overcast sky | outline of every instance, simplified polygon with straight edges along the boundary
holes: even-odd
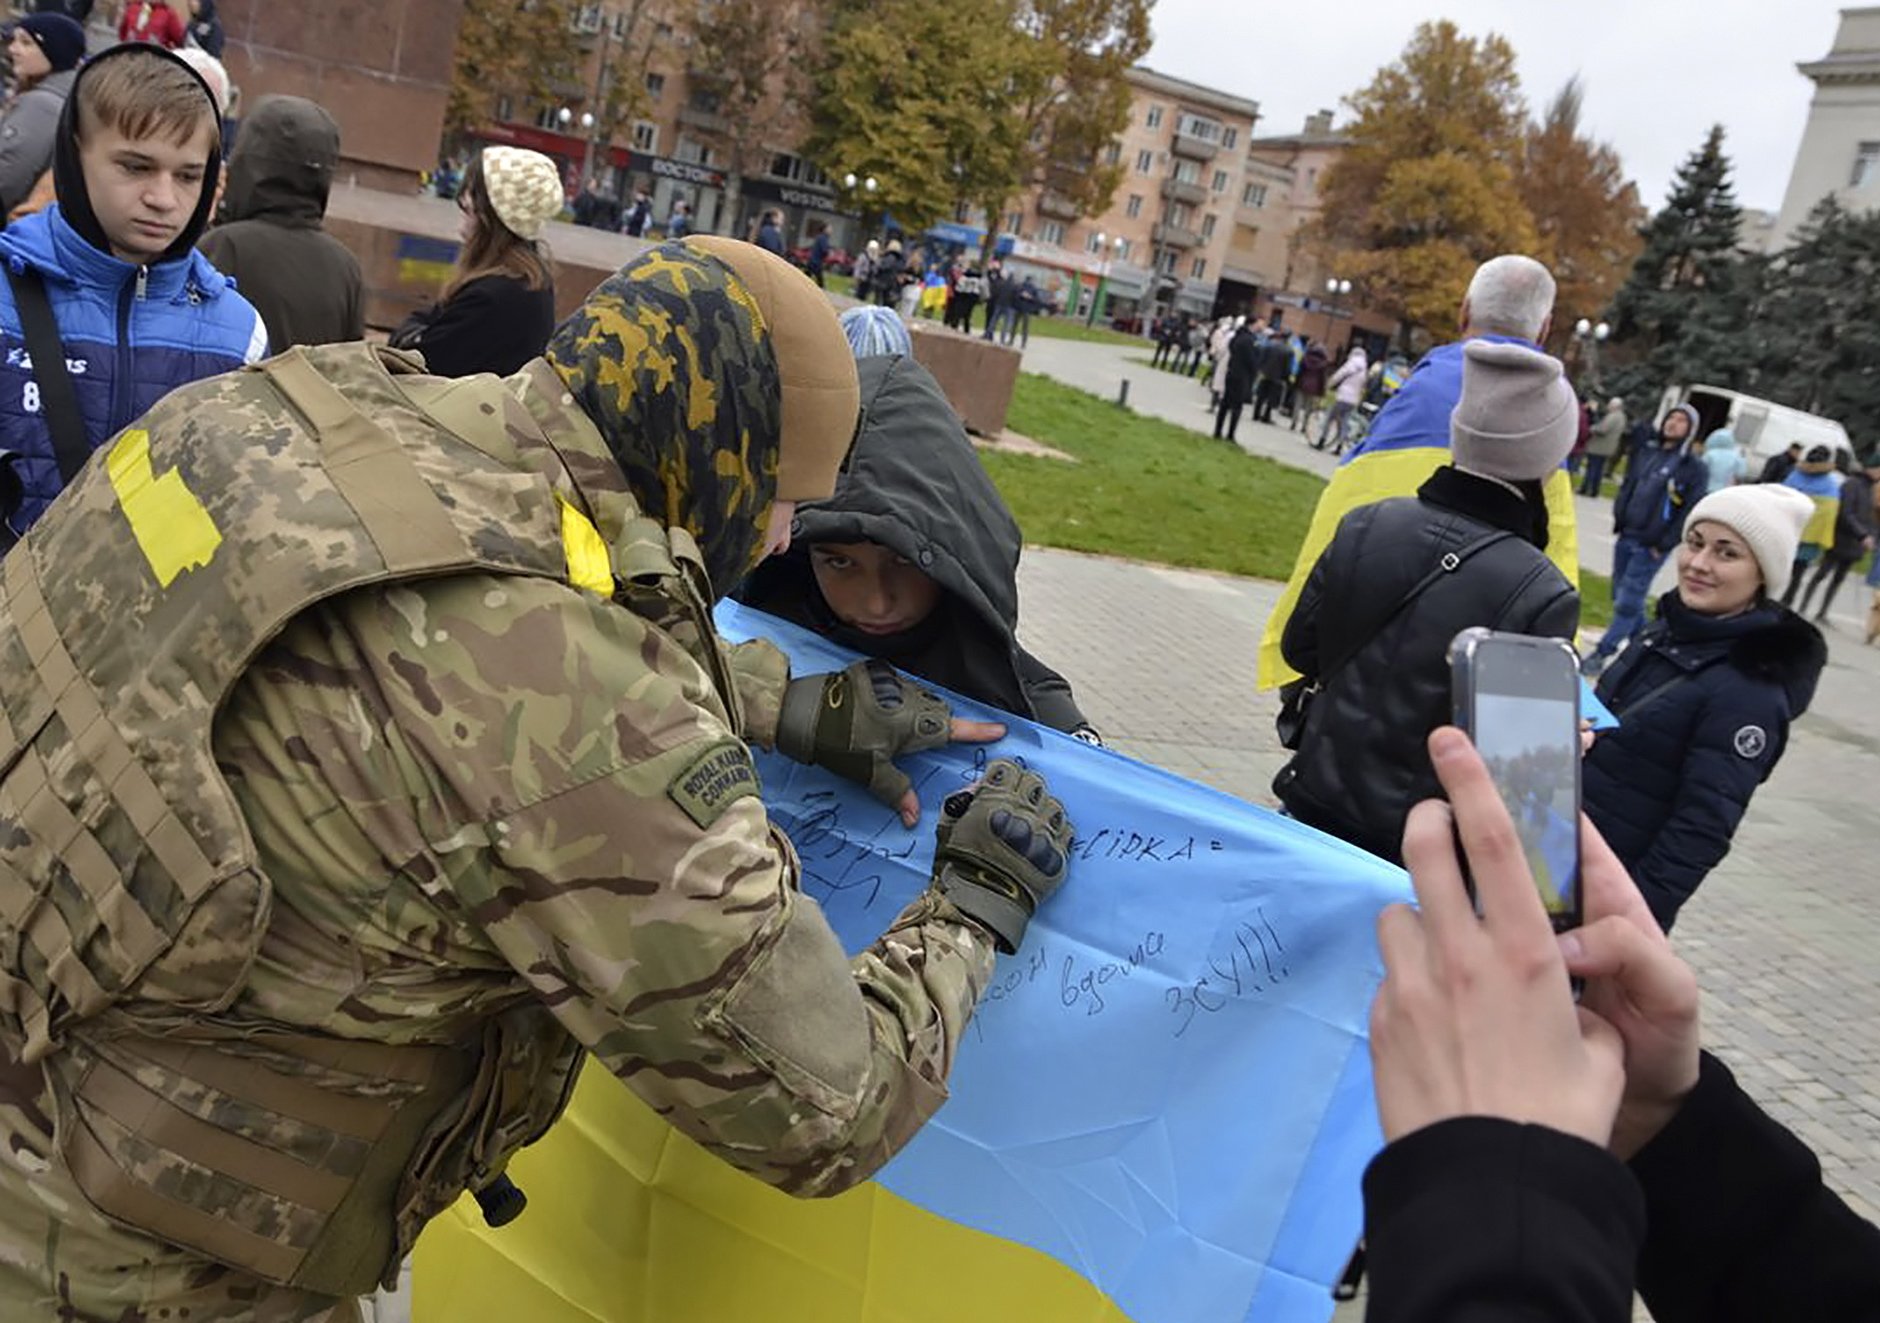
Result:
[[[1523,90],[1532,106],[1542,105],[1576,71],[1585,83],[1584,125],[1617,148],[1648,209],[1660,207],[1677,164],[1699,144],[1711,123],[1724,124],[1740,202],[1749,208],[1779,209],[1814,87],[1794,66],[1828,53],[1844,0],[1443,0],[1431,6],[1370,0],[1295,0],[1285,5],[1228,0],[1157,0],[1152,13],[1155,43],[1146,63],[1159,71],[1251,98],[1261,104],[1260,134],[1295,133],[1314,109],[1331,108],[1399,54],[1419,21],[1448,17],[1470,36],[1499,32],[1516,49]]]

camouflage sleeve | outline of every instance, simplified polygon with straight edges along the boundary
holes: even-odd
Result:
[[[830,1194],[871,1176],[939,1107],[963,1030],[994,965],[992,942],[937,896],[917,901],[867,952],[849,961],[814,901],[798,892],[795,854],[767,820],[750,757],[703,668],[668,636],[632,613],[551,583],[467,577],[386,594],[383,684],[419,784],[447,787],[452,802],[478,807],[437,846],[445,890],[574,1036],[672,1124],[730,1162],[796,1195]]]
[[[743,708],[745,738],[765,749],[774,748],[784,692],[791,678],[789,660],[775,644],[765,639],[753,639],[728,648],[733,679]]]

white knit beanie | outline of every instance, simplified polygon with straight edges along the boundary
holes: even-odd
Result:
[[[1687,529],[1702,521],[1714,522],[1729,528],[1748,545],[1762,572],[1766,595],[1776,599],[1786,592],[1802,533],[1815,514],[1815,502],[1798,490],[1777,483],[1729,486],[1703,497],[1690,512],[1685,525]]]
[[[1543,480],[1562,465],[1578,437],[1579,403],[1557,360],[1524,345],[1474,339],[1465,344],[1461,395],[1450,420],[1452,459],[1457,468],[1509,481]]]
[[[492,208],[503,225],[522,239],[532,241],[539,236],[546,221],[559,214],[565,204],[565,195],[558,169],[550,158],[532,150],[502,146],[484,148],[482,155],[484,185]]]

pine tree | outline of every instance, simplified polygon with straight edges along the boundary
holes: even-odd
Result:
[[[1765,368],[1759,393],[1790,406],[1836,418],[1857,432],[1880,414],[1880,290],[1880,216],[1851,214],[1830,194],[1817,205],[1789,245],[1770,266],[1770,291],[1759,318]]]
[[[1610,377],[1613,386],[1639,404],[1655,403],[1656,393],[1668,384],[1698,382],[1728,386],[1755,366],[1744,337],[1726,334],[1732,320],[1753,315],[1757,283],[1738,250],[1741,216],[1731,181],[1732,164],[1724,151],[1724,130],[1719,124],[1678,170],[1667,204],[1642,229],[1643,248],[1614,300],[1609,319],[1614,327]]]

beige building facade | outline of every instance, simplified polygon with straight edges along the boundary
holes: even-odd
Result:
[[[1830,52],[1822,59],[1797,66],[1817,87],[1780,213],[1765,241],[1771,253],[1785,247],[1821,199],[1833,193],[1848,210],[1868,211],[1880,208],[1880,7],[1842,9],[1838,32]]]

